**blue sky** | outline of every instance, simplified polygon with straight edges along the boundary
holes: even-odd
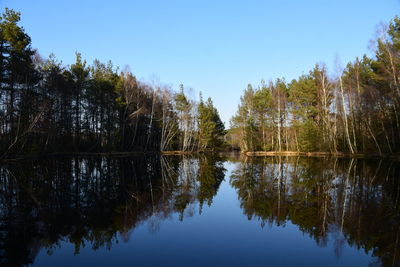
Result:
[[[117,0],[109,1],[71,0],[67,1],[41,0],[0,0],[0,6],[12,8],[22,13],[21,24],[32,38],[33,47],[38,48],[43,57],[53,53],[66,64],[72,64],[75,58],[75,51],[79,51],[90,64],[95,58],[103,61],[112,60],[114,64],[123,67],[128,64],[132,72],[140,79],[149,81],[157,77],[161,82],[171,84],[176,90],[180,83],[192,88],[195,96],[201,91],[205,97],[211,96],[227,126],[230,118],[235,112],[241,95],[248,83],[259,84],[261,79],[269,80],[284,77],[289,81],[308,71],[318,62],[325,62],[332,73],[334,69],[335,56],[339,56],[342,65],[365,53],[371,54],[367,44],[375,36],[376,25],[380,22],[389,22],[400,10],[400,0],[266,0],[262,1],[250,0],[245,1],[225,0],[153,0],[139,1]]]

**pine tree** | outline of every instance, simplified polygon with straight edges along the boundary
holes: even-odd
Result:
[[[225,129],[224,125],[219,116],[218,112],[214,106],[210,97],[205,104],[201,96],[200,102],[198,106],[198,116],[199,138],[199,151],[210,150],[216,150],[222,148],[224,141]]]

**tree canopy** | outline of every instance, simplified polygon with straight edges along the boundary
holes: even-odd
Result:
[[[371,58],[365,56],[347,64],[344,70],[333,76],[328,74],[325,64],[318,64],[308,73],[287,83],[284,79],[279,79],[266,85],[264,81],[255,89],[250,84],[244,92],[237,112],[232,119],[228,139],[232,146],[239,146],[241,150],[248,151],[256,150],[271,151],[301,151],[310,152],[315,151],[361,153],[395,153],[400,152],[400,19],[396,16],[376,41],[375,57]]]
[[[21,14],[6,8],[0,19],[0,157],[11,155],[35,155],[41,153],[86,152],[151,151],[180,150],[186,151],[217,150],[223,147],[224,126],[220,119],[217,111],[210,98],[205,105],[188,98],[182,84],[178,93],[173,92],[169,86],[138,81],[130,71],[120,71],[110,61],[105,63],[95,60],[90,66],[80,53],[76,53],[76,62],[66,67],[52,53],[47,59],[40,56],[38,52],[31,47],[31,38],[19,24]]]

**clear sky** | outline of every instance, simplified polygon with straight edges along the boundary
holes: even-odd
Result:
[[[78,0],[0,0],[0,8],[9,7],[22,13],[21,24],[32,38],[33,47],[38,49],[43,56],[53,53],[66,64],[74,63],[75,51],[81,52],[83,57],[90,63],[96,58],[102,61],[112,60],[114,64],[123,67],[128,64],[132,72],[140,79],[149,81],[155,77],[177,89],[180,83],[193,88],[196,96],[201,90],[205,97],[211,96],[223,119],[228,127],[230,118],[235,112],[241,95],[248,83],[259,84],[261,79],[269,80],[284,77],[289,81],[308,71],[318,62],[325,62],[330,70],[334,70],[335,57],[339,56],[342,65],[366,53],[371,53],[367,46],[375,34],[376,26],[379,22],[389,22],[400,10],[400,0],[241,0],[145,0],[141,1],[125,0],[102,1]]]

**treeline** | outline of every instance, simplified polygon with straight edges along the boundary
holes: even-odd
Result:
[[[308,152],[317,151],[359,153],[363,152],[382,153],[395,153],[400,151],[400,19],[396,16],[376,41],[375,58],[364,57],[347,64],[344,70],[335,78],[328,75],[325,64],[318,64],[308,73],[290,82],[281,79],[268,83],[263,82],[256,88],[250,85],[245,90],[236,114],[231,120],[230,143],[244,151],[303,151]]]
[[[42,59],[36,50],[31,47],[31,39],[18,24],[21,14],[6,8],[0,19],[0,158],[8,155],[59,152],[163,151],[168,150],[199,151],[219,149],[223,144],[224,126],[211,100],[197,102],[188,98],[182,84],[180,92],[175,93],[168,86],[139,82],[134,75],[128,71],[118,72],[111,62],[105,63],[95,60],[91,66],[77,53],[75,63],[65,67],[53,54],[47,59]]]

